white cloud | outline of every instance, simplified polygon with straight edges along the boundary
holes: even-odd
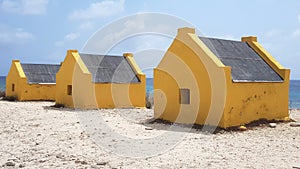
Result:
[[[281,34],[281,31],[276,29],[271,29],[273,30],[270,30],[265,33],[266,37],[270,38],[278,36]]]
[[[0,25],[0,43],[5,44],[21,44],[33,39],[34,38],[33,34],[30,33],[25,31],[21,28],[11,28],[10,26],[4,25]]]
[[[142,13],[140,14],[134,15],[123,18],[117,21],[111,23],[103,28],[99,30],[87,41],[85,45],[82,49],[83,52],[90,53],[110,53],[112,48],[116,49],[119,43],[127,39],[131,38],[135,36],[151,34],[154,35],[164,36],[172,39],[176,36],[178,27],[195,27],[183,20],[177,18],[173,16],[155,13]],[[146,44],[139,47],[139,48],[152,46],[150,44]],[[127,48],[124,50],[128,50]]]
[[[0,8],[1,10],[6,12],[22,14],[27,15],[35,15],[44,14],[46,11],[46,7],[48,3],[48,0],[3,0],[0,4]]]
[[[124,9],[124,4],[125,0],[115,1],[109,0],[105,0],[105,1],[93,3],[86,9],[82,9],[74,11],[69,17],[71,19],[87,19],[98,18],[107,17],[118,13],[123,11]]]
[[[83,31],[88,31],[94,29],[94,25],[90,22],[84,22],[86,23],[82,23],[79,27],[80,30]]]
[[[67,41],[71,41],[76,39],[80,37],[80,34],[78,33],[69,33],[71,34],[67,34],[65,37],[66,42]]]
[[[15,33],[15,37],[19,39],[29,39],[33,38],[33,35],[31,33],[25,32],[21,29],[17,29],[17,31]]]
[[[296,29],[292,34],[293,37],[300,38],[300,29]],[[298,18],[299,24],[300,22],[300,15],[299,13]]]
[[[300,29],[298,29],[294,31],[293,34],[294,37],[300,37]]]
[[[105,35],[106,36],[101,36],[103,41],[108,43],[107,44],[118,42],[118,41],[123,39],[127,39],[127,35],[128,37],[139,35],[141,31],[143,34],[147,34],[147,32],[160,32],[163,37],[165,32],[171,32],[175,30],[175,32],[177,32],[176,28],[173,28],[172,26],[160,24],[153,24],[150,17],[148,16],[140,15],[142,16],[138,15],[131,19],[127,20],[119,25],[111,29],[115,29],[116,28],[121,30],[112,31]],[[147,44],[142,43],[144,44],[139,43],[138,46],[143,46]],[[146,46],[151,47],[151,43]]]
[[[165,36],[155,35],[143,35],[141,36],[133,37],[133,38],[135,45],[134,44],[135,48],[133,51],[137,51],[157,49],[164,51],[166,51],[174,39],[166,37]]]
[[[80,33],[72,33],[74,32],[67,34],[64,38],[63,40],[55,42],[55,46],[62,46],[67,43],[75,40],[79,38],[80,37]]]

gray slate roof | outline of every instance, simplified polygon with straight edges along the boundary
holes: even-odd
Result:
[[[244,81],[270,82],[283,81],[281,77],[257,54],[246,42],[228,40],[218,39],[213,38],[199,37],[214,54],[220,59],[223,64],[232,68],[232,80],[237,82],[240,81]]]
[[[60,65],[44,64],[25,64],[21,63],[22,68],[27,78],[27,82],[30,84],[49,83],[56,83],[56,74],[58,71],[60,67]]]
[[[80,56],[90,72],[91,72],[92,76],[92,82],[97,83],[136,83],[140,82],[139,78],[138,77],[131,66],[126,59],[122,56],[100,55],[89,54],[85,54],[79,53]]]

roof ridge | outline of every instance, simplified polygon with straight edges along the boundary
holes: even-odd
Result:
[[[106,57],[104,56],[113,57],[123,57],[123,55],[117,55],[103,54],[97,54],[83,53],[79,53],[79,55],[86,55],[99,56]]]
[[[22,66],[22,64],[25,65],[43,65],[56,66],[60,66],[60,64],[50,64],[36,63],[21,63]]]
[[[209,37],[199,36],[199,35],[197,36],[201,39],[202,38],[208,39],[219,40],[227,41],[236,42],[240,42],[244,43],[244,42],[237,40],[224,39],[216,37]]]

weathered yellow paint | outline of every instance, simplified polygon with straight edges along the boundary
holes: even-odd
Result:
[[[55,95],[56,85],[54,84],[29,84],[27,83],[27,79],[20,63],[21,62],[17,60],[13,60],[11,65],[10,70],[6,78],[6,96],[12,96],[18,98],[16,99],[20,101],[37,100],[55,100]],[[14,83],[14,92],[12,88],[12,87]]]
[[[231,79],[231,68],[223,64],[198,37],[195,33],[194,29],[188,28],[182,28],[178,30],[178,34],[159,64],[154,70],[154,114],[155,118],[160,118],[174,122],[183,123],[191,123],[213,125],[223,127],[237,126],[245,124],[255,120],[262,119],[272,120],[273,119],[283,119],[288,116],[289,70],[282,67],[260,46],[258,45],[256,37],[252,37],[244,38],[247,42],[257,46],[260,51],[258,53],[263,59],[267,58],[275,67],[277,69],[283,72],[284,82],[270,83],[272,82],[258,83],[253,82],[243,83],[234,83]],[[180,95],[179,88],[190,89],[190,104],[180,104]]]
[[[124,56],[128,61],[135,71],[138,72],[138,76],[142,82],[138,83],[124,84],[108,83],[92,83],[92,76],[85,65],[80,56],[76,50],[69,50],[65,59],[59,71],[56,76],[57,81],[57,85],[56,104],[62,104],[68,107],[75,108],[85,109],[108,108],[120,108],[141,107],[145,107],[145,102],[146,80],[145,75],[141,72],[139,68],[136,64],[132,56],[129,56],[129,54],[124,54]],[[72,85],[72,95],[67,95],[67,85]]]
[[[231,82],[228,84],[227,101],[226,106],[224,110],[225,122],[224,127],[235,126],[246,124],[256,120],[262,119],[273,120],[284,120],[288,115],[288,99],[289,83],[287,79],[285,82],[277,82],[273,83],[267,82],[255,83],[251,82],[235,83]]]

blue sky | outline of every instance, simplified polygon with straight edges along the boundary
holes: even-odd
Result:
[[[0,0],[0,75],[7,75],[12,59],[18,59],[22,62],[31,63],[59,63],[63,60],[68,49],[77,49],[81,51],[86,43],[93,34],[98,30],[121,18],[139,13],[152,12],[167,14],[181,19],[190,23],[200,30],[203,35],[208,36],[228,39],[239,40],[241,36],[247,36],[252,35],[258,37],[258,41],[284,66],[292,70],[291,79],[300,79],[300,1],[296,0],[283,1],[275,0],[257,0],[247,1],[229,0],[193,1],[171,0],[150,0],[146,1],[120,0],[106,0],[102,1],[96,0],[19,0]],[[152,67],[159,62],[160,57],[171,42],[171,38],[161,37],[150,35],[136,37],[135,40],[125,40],[110,51],[115,54],[122,54],[122,52],[132,52],[143,57],[137,58],[139,65],[146,71],[150,71],[146,67]],[[138,22],[134,24],[138,28]]]

